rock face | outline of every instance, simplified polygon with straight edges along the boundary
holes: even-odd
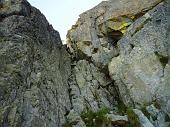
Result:
[[[111,108],[114,104],[114,94],[111,93],[111,90],[113,90],[113,88],[106,89],[107,86],[108,88],[110,84],[111,87],[112,82],[108,79],[107,78],[104,73],[101,73],[98,68],[96,68],[93,64],[88,62],[89,61],[81,60],[77,62],[77,63],[73,70],[73,77],[70,79],[74,80],[69,82],[70,88],[70,95],[72,102],[73,106],[78,113],[80,113],[88,108],[93,109],[91,110],[96,111],[99,109],[103,107],[106,107]]]
[[[151,124],[153,123],[149,123],[151,122],[147,119],[146,115],[145,117],[144,115],[140,110],[136,109],[134,109],[135,114],[138,116],[141,123],[141,127],[155,127]]]
[[[159,0],[151,0],[153,1],[147,0],[142,1],[140,0],[112,0],[108,1],[105,1],[100,4],[92,9],[80,15],[80,17],[77,22],[68,33],[67,37],[68,39],[68,44],[70,44],[73,49],[75,54],[78,58],[87,59],[87,58],[91,59],[94,63],[96,65],[100,67],[105,67],[110,62],[111,58],[112,58],[119,55],[119,52],[117,48],[117,42],[125,32],[127,27],[137,18],[144,13],[144,12],[153,7],[161,1]]]
[[[11,0],[5,1],[1,0],[0,3],[0,126],[3,127],[57,127],[55,126],[61,127],[64,122],[65,124],[65,116],[64,116],[71,106],[68,93],[68,85],[67,80],[71,72],[70,59],[65,47],[61,43],[59,33],[52,28],[48,23],[46,19],[40,12],[40,11],[30,5],[27,1],[23,0],[16,0],[18,1]]]
[[[120,55],[112,59],[111,63],[109,63],[109,69],[111,77],[116,80],[119,89],[122,94],[128,92],[135,105],[140,105],[153,102],[154,101],[163,101],[166,103],[170,98],[170,83],[169,79],[170,71],[170,67],[169,63],[170,53],[169,46],[170,48],[169,38],[170,38],[169,34],[170,22],[169,13],[170,7],[168,1],[164,1],[166,2],[161,3],[143,16],[135,21],[128,29],[127,34],[118,42],[118,46],[120,51]],[[128,101],[126,97],[125,99],[123,94],[124,101]],[[125,89],[121,89],[124,85]]]
[[[81,14],[77,22],[67,34],[67,47],[63,45],[58,32],[54,30],[40,11],[33,7],[25,0],[0,0],[0,127],[96,127],[128,127],[147,127],[151,126],[156,127],[170,127],[170,121],[170,49],[170,0],[113,0],[105,1],[90,10]]]
[[[170,99],[170,79],[169,74],[170,44],[170,30],[170,1],[168,0],[163,1],[157,0],[115,0],[108,0],[110,1],[105,1],[88,11],[81,14],[76,24],[72,26],[71,30],[68,31],[67,38],[67,44],[72,55],[72,59],[75,64],[75,68],[79,67],[80,61],[82,67],[76,71],[72,72],[79,78],[76,78],[77,84],[85,84],[85,89],[93,85],[89,83],[88,79],[92,72],[88,71],[85,76],[82,68],[89,66],[88,62],[96,68],[91,70],[97,70],[108,78],[108,81],[104,82],[100,86],[107,86],[108,82],[112,82],[106,90],[110,93],[114,93],[114,98],[108,97],[107,100],[114,100],[109,108],[113,110],[115,106],[120,106],[119,101],[120,99],[128,107],[137,108],[142,110],[146,106],[153,104],[158,105],[160,112],[167,115],[169,111],[164,110]],[[157,126],[170,126],[166,122],[166,120],[156,120],[151,118],[155,116],[151,116],[150,125]],[[91,96],[90,92],[85,93],[81,92],[82,96]],[[91,109],[95,108],[97,103],[94,100],[93,103],[88,104],[94,106]],[[84,87],[80,87],[79,89],[84,91]],[[158,119],[162,115],[156,115]],[[86,65],[82,61],[86,60]],[[95,99],[89,99],[90,102]],[[101,94],[100,98],[105,95]],[[108,103],[105,101],[104,106]],[[82,103],[78,102],[80,104],[84,105],[81,100]],[[117,101],[116,97],[120,98]],[[142,122],[140,125],[144,126]],[[103,91],[101,88],[98,89]],[[104,80],[102,78],[98,78]],[[78,111],[84,110],[82,109]]]
[[[136,1],[124,0],[120,1],[118,0],[116,1],[107,1],[103,2],[94,8],[82,14],[77,22],[68,33],[68,44],[73,54],[76,54],[76,57],[86,59],[91,62],[98,67],[103,68],[109,65],[108,69],[111,77],[119,88],[123,100],[127,104],[132,102],[136,105],[140,104],[149,103],[155,100],[159,99],[167,101],[170,97],[169,72],[169,46],[170,48],[169,39],[169,1],[162,2],[158,0],[148,1],[146,0],[142,1],[138,0]]]

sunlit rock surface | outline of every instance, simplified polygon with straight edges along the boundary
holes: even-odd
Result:
[[[63,45],[58,32],[54,30],[40,11],[32,6],[25,0],[1,0],[0,3],[0,127],[150,127],[170,127],[170,24],[170,0],[114,0],[104,1],[95,7],[81,14],[77,22],[67,34],[67,46]]]

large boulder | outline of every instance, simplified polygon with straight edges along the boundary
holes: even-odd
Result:
[[[125,36],[118,42],[118,46],[120,51],[120,56],[114,57],[109,65],[109,69],[110,75],[116,82],[116,84],[119,88],[120,93],[122,98],[127,105],[132,104],[139,106],[146,105],[156,101],[161,104],[165,104],[170,98],[170,82],[169,78],[170,72],[170,66],[169,62],[170,56],[170,37],[169,33],[170,23],[170,1],[164,1],[148,12],[143,16],[135,21],[129,28]]]

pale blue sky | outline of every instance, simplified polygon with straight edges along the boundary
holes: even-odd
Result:
[[[102,1],[103,0],[28,0],[32,5],[40,10],[46,17],[49,22],[49,23],[53,25],[54,29],[58,30],[60,33],[60,35],[62,40],[65,40],[67,31],[68,30],[70,29],[72,25],[74,25],[78,18],[79,14],[80,14],[85,11],[92,8],[93,7]]]

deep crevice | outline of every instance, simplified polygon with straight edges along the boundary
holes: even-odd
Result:
[[[132,50],[134,47],[136,46],[134,44],[130,44]]]
[[[168,64],[168,59],[169,61],[168,56],[164,56],[160,54],[156,51],[155,54],[159,59],[160,62],[165,69],[166,64]]]

